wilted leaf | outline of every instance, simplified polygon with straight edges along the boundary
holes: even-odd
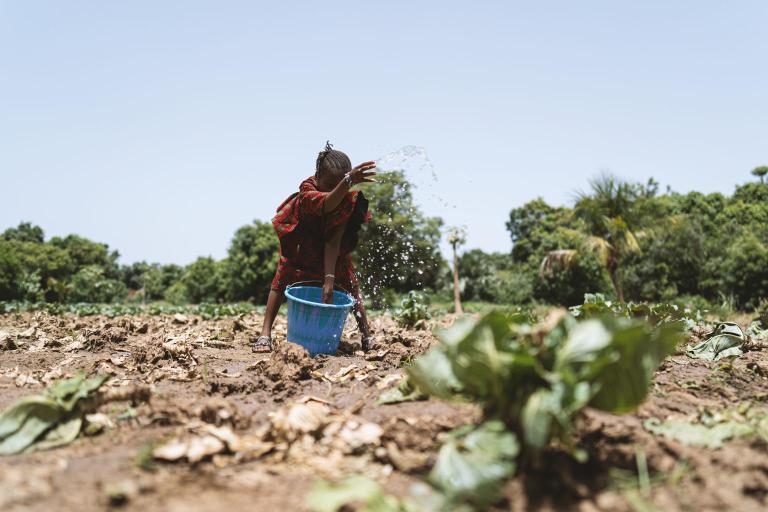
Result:
[[[746,337],[741,329],[737,324],[729,322],[724,322],[717,325],[714,331],[703,340],[697,344],[687,349],[686,353],[691,357],[705,360],[716,361],[726,357],[734,357],[742,355],[741,345],[746,341]]]
[[[702,446],[715,449],[722,447],[726,441],[739,437],[755,434],[755,429],[750,425],[734,421],[727,421],[709,426],[689,422],[689,421],[672,419],[662,422],[655,418],[644,421],[644,427],[649,431],[655,434],[664,436],[691,446]]]
[[[745,334],[755,341],[761,341],[768,340],[768,329],[764,328],[761,321],[754,321],[749,325]]]
[[[4,455],[22,452],[34,443],[36,439],[62,419],[67,412],[51,398],[35,395],[21,400],[4,411],[0,418],[0,454]]]
[[[68,444],[75,440],[78,436],[81,430],[83,423],[83,417],[79,414],[74,414],[59,422],[55,426],[46,432],[41,439],[37,441],[27,449],[28,451],[49,449]]]
[[[88,398],[108,379],[110,375],[101,375],[87,380],[83,372],[72,378],[57,382],[40,394],[22,398],[0,414],[0,454],[10,454],[37,449],[45,449],[69,443],[78,436],[85,411],[78,407],[82,399]]]

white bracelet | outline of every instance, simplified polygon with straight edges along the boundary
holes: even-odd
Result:
[[[335,275],[333,274],[326,274],[325,277],[326,278],[330,277],[335,278]]]

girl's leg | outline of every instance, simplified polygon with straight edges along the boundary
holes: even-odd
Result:
[[[361,335],[362,348],[365,352],[370,348],[369,344],[371,336],[370,326],[368,322],[367,315],[360,293],[359,288],[355,287],[353,291],[355,302],[353,309],[353,313]]]
[[[353,311],[359,330],[364,338],[370,337],[370,327],[368,323],[366,311],[364,306],[361,302],[357,301],[353,307]]]
[[[271,331],[279,309],[284,300],[284,295],[281,291],[275,290],[270,290],[266,307],[263,326],[262,325],[261,336],[271,337]]]

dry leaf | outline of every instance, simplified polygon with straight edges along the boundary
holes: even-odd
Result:
[[[200,437],[192,438],[189,443],[186,455],[188,460],[193,463],[197,462],[208,456],[222,452],[225,448],[224,442],[217,437],[212,435],[207,435]]]
[[[38,385],[41,383],[31,374],[19,374],[16,378],[14,382],[17,387],[23,387],[28,385],[32,386],[33,385]]]
[[[189,443],[175,439],[153,449],[152,455],[156,459],[173,462],[181,459],[186,456]]]
[[[379,390],[385,389],[389,387],[393,384],[398,382],[403,379],[403,375],[398,373],[393,374],[389,374],[382,378],[376,385]]]
[[[339,439],[349,451],[354,451],[365,445],[373,445],[378,446],[383,432],[382,428],[376,424],[362,420],[350,419],[344,422],[338,434]]]
[[[95,413],[93,414],[87,414],[85,417],[87,423],[85,429],[85,433],[88,435],[95,435],[108,428],[114,428],[114,424],[110,418],[105,413]]]
[[[365,355],[365,359],[369,361],[375,361],[382,360],[390,351],[390,349],[381,349],[376,352],[372,352]]]
[[[295,403],[282,408],[275,412],[270,414],[270,420],[278,437],[289,441],[293,441],[301,435],[317,431],[324,425],[330,410],[326,405],[315,401],[311,401],[306,403]]]
[[[178,313],[174,315],[173,316],[173,322],[177,324],[186,324],[188,321],[188,317],[185,315]]]

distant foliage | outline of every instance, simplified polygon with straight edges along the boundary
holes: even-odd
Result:
[[[610,290],[610,282],[595,253],[586,248],[584,227],[570,209],[562,207],[551,207],[541,199],[537,199],[512,210],[507,224],[513,243],[511,258],[518,277],[518,281],[526,284],[525,302],[535,299],[545,302],[566,305],[572,305],[580,302],[585,293]],[[570,264],[555,272],[541,274],[540,270],[542,261],[549,253],[563,249],[575,249],[577,253]]]
[[[5,240],[13,240],[23,242],[44,243],[44,232],[41,227],[32,224],[28,222],[22,222],[15,228],[7,228],[2,234],[1,238]]]
[[[279,257],[279,243],[273,227],[270,223],[255,221],[253,223],[240,227],[235,233],[230,245],[227,257],[224,261],[222,270],[227,300],[241,301],[246,300],[253,300],[259,303],[265,302],[269,291],[269,286],[276,270]]]
[[[585,293],[623,294],[627,302],[668,302],[712,305],[716,308],[753,310],[768,301],[768,185],[761,167],[754,180],[738,187],[731,193],[659,193],[657,182],[624,183],[607,176],[593,182],[590,191],[579,196],[572,207],[552,206],[539,198],[511,210],[506,225],[513,245],[510,253],[490,253],[472,248],[459,255],[459,289],[463,301],[485,301],[500,304],[552,303],[567,306],[581,305]],[[75,235],[46,239],[42,228],[25,221],[0,233],[0,301],[64,303],[91,302],[142,302],[165,301],[176,304],[246,301],[264,304],[278,260],[278,239],[270,223],[255,221],[236,230],[224,259],[202,257],[185,266],[142,262],[119,266],[119,254],[106,245]],[[376,307],[396,306],[396,295],[418,290],[447,296],[452,289],[451,269],[440,253],[442,219],[425,215],[415,204],[411,186],[401,172],[388,172],[363,188],[374,218],[362,228],[354,258],[364,294]]]
[[[502,304],[520,304],[529,302],[533,295],[533,282],[530,276],[523,272],[520,265],[514,264],[508,254],[498,253],[487,253],[479,249],[472,249],[462,254],[458,261],[461,274],[462,301],[484,301]]]
[[[254,305],[247,303],[240,303],[218,304],[205,303],[197,305],[169,305],[156,303],[145,305],[130,303],[78,303],[68,304],[37,302],[0,302],[0,314],[25,312],[30,311],[44,311],[48,313],[57,315],[66,314],[74,314],[80,316],[103,315],[109,317],[146,314],[151,315],[163,315],[174,314],[199,315],[206,319],[227,317],[251,313],[257,309]]]
[[[237,301],[265,303],[279,258],[279,241],[270,222],[257,221],[241,227],[235,232],[225,258],[200,257],[185,267],[139,261],[122,267],[118,263],[119,254],[105,245],[77,235],[52,238],[46,242],[42,228],[26,223],[5,230],[0,238],[0,300],[62,302],[112,302],[126,300],[137,302],[165,301],[178,305],[190,303],[215,303]],[[355,256],[364,292],[383,303],[388,295],[416,289],[437,288],[442,264],[439,248],[441,219],[424,216],[414,204],[410,185],[402,173],[390,173],[375,184],[368,185],[364,191],[371,203],[372,221],[364,226]]]
[[[226,294],[224,278],[224,262],[218,262],[211,257],[199,257],[194,262],[187,266],[179,282],[183,287],[188,302],[195,304],[206,302],[215,302]]]
[[[184,268],[174,264],[162,265],[155,263],[151,264],[144,261],[121,267],[121,278],[127,287],[135,292],[134,297],[143,302],[160,300],[164,299],[165,294],[169,287],[180,280],[184,272]]]
[[[727,249],[721,270],[723,286],[736,300],[738,305],[747,308],[756,308],[759,304],[761,299],[768,298],[768,246],[753,233],[742,233]]]
[[[540,198],[512,210],[507,225],[513,244],[511,259],[520,272],[533,282],[533,299],[570,306],[579,303],[584,293],[613,292],[619,287],[628,301],[671,301],[680,296],[700,296],[709,303],[727,302],[731,306],[744,309],[755,308],[768,294],[768,184],[753,182],[737,187],[731,197],[721,193],[703,194],[699,192],[659,194],[654,181],[644,184],[625,184],[621,197],[594,192],[580,197],[575,208],[551,207]],[[537,271],[546,254],[559,250],[573,250],[576,257],[561,272],[541,273]],[[625,248],[611,255],[610,248],[615,246]],[[613,270],[607,264],[613,261]]]
[[[73,302],[84,302],[107,303],[118,302],[125,298],[126,292],[126,287],[121,281],[107,277],[105,270],[97,265],[90,265],[82,268],[75,274],[71,277],[67,293],[68,299]]]
[[[22,280],[24,271],[18,257],[9,244],[0,242],[0,300],[12,300],[17,298],[21,298],[20,287],[20,283]]]

